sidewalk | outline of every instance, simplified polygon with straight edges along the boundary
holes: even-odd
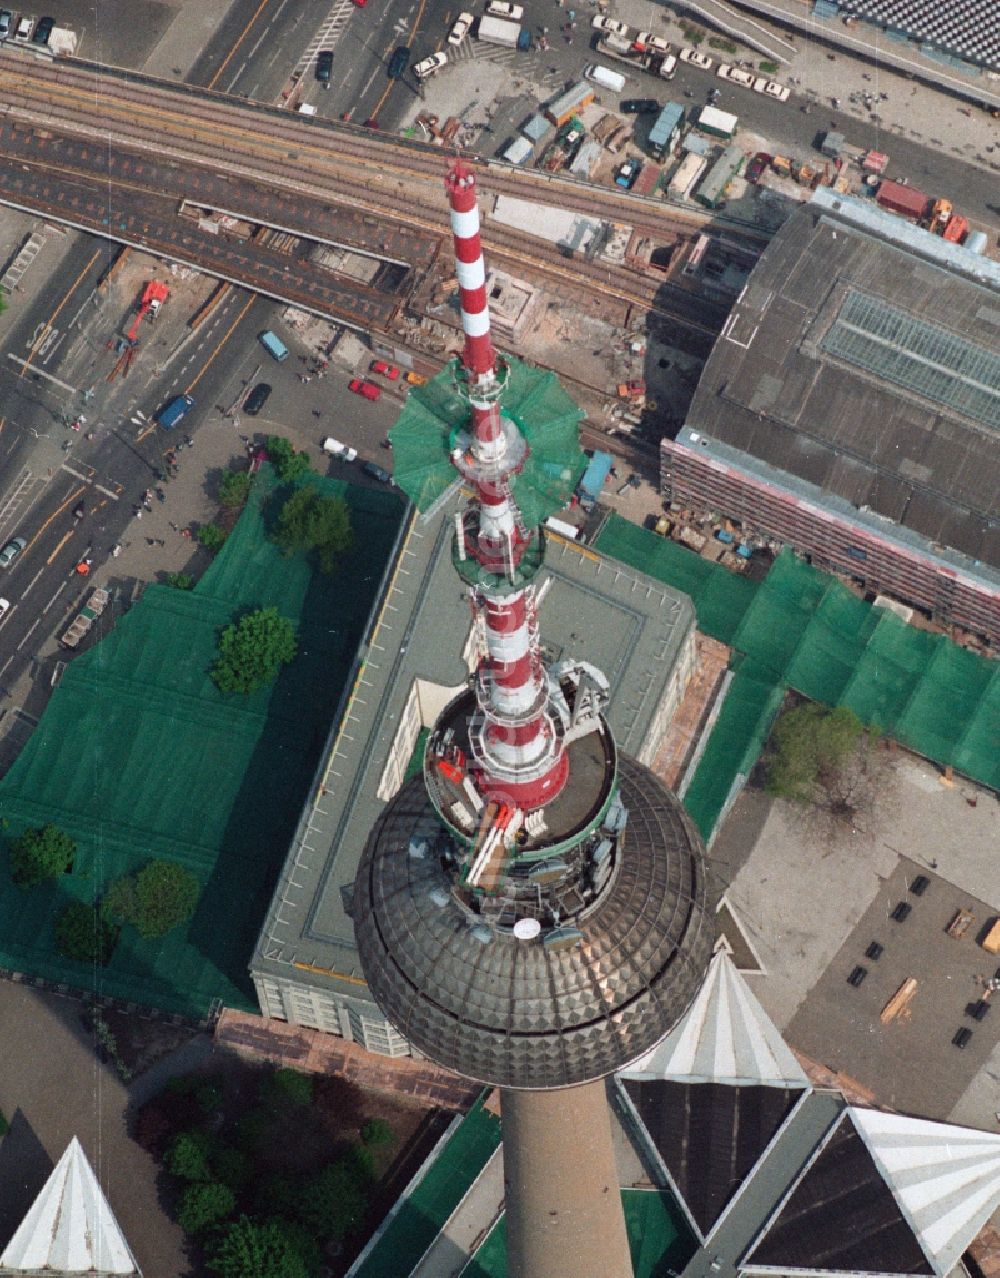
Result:
[[[841,113],[852,115],[866,127],[848,141],[869,145],[873,129],[885,128],[1000,174],[1000,124],[984,112],[967,106],[951,93],[913,79],[887,65],[892,60],[900,61],[899,51],[909,54],[909,47],[887,40],[876,28],[861,24],[849,29],[839,23],[807,18],[808,7],[794,0],[777,0],[769,6],[748,3],[746,7],[784,9],[801,17],[804,30],[797,36],[774,24],[782,39],[791,39],[795,52],[776,78],[793,86],[793,98],[783,110],[797,110],[796,96],[829,108],[839,98]],[[681,23],[702,27],[714,35],[705,23],[650,0],[619,0],[611,5],[614,15],[634,26],[660,34],[677,47],[687,43]],[[706,46],[703,50],[715,59],[750,60],[756,68],[763,58],[757,51],[744,49],[734,58]],[[848,41],[856,53],[879,61],[877,66],[846,49],[834,55],[823,42],[837,38]],[[947,68],[915,54],[921,63],[943,75]],[[878,99],[870,111],[863,106],[865,93]],[[960,80],[964,92],[979,92],[971,88],[973,81]],[[715,83],[710,72],[705,77],[706,88]],[[856,104],[850,103],[852,93],[862,99]],[[806,30],[814,32],[817,39],[809,39]]]

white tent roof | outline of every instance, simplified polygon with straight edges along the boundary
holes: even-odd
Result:
[[[76,1275],[100,1278],[123,1275],[141,1278],[140,1271],[78,1140],[74,1137],[0,1258],[0,1275],[51,1273],[54,1278]]]
[[[958,1126],[854,1107],[849,1112],[858,1131],[925,1253],[940,1274],[947,1274],[1000,1203],[1000,1136]]]
[[[682,1019],[658,1046],[620,1073],[623,1078],[640,1081],[659,1080],[724,1083],[795,1088],[809,1088],[807,1076],[724,949],[716,951],[700,991]]]

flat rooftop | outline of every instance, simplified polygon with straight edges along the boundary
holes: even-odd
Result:
[[[353,997],[366,995],[348,910],[359,859],[369,832],[385,805],[379,789],[415,685],[430,716],[466,683],[470,617],[467,596],[452,566],[451,545],[457,498],[426,523],[411,515],[379,606],[378,617],[360,650],[360,663],[332,745],[315,782],[252,959],[253,975],[293,979]],[[606,714],[621,752],[643,759],[649,754],[655,714],[682,647],[694,624],[694,608],[685,595],[624,565],[562,538],[547,536],[546,560],[538,584],[550,583],[539,611],[542,643],[549,661],[574,654],[598,666],[609,678],[612,690]]]
[[[995,569],[1000,565],[1000,290],[961,272],[938,238],[868,206],[855,212],[858,201],[825,199],[798,209],[778,232],[762,256],[712,352],[687,416],[685,439],[693,431],[818,488],[829,499],[901,526],[939,548],[947,547]],[[973,264],[983,260],[959,249]]]

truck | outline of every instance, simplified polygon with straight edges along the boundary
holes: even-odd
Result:
[[[160,427],[166,430],[174,428],[190,411],[194,407],[195,401],[189,394],[180,394],[170,399],[158,415],[157,420]]]
[[[929,199],[924,192],[914,187],[884,178],[877,189],[876,202],[879,206],[914,220],[923,219]]]
[[[577,487],[577,494],[581,508],[585,511],[591,511],[602,493],[606,481],[614,463],[612,454],[596,449],[590,458],[586,469]]]
[[[738,124],[738,116],[725,112],[711,106],[703,106],[694,115],[692,122],[695,128],[712,136],[728,139],[734,137]]]
[[[689,153],[681,163],[669,181],[668,190],[671,195],[685,197],[689,195],[704,173],[708,163],[707,159],[694,153]]]
[[[528,50],[531,46],[530,31],[521,28],[519,23],[487,14],[480,19],[477,32],[478,39],[484,42],[512,49]]]
[[[599,40],[596,46],[597,52],[615,60],[628,62],[634,65],[640,62],[632,42],[626,38],[612,34],[609,34]]]

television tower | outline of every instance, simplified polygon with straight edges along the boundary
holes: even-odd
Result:
[[[700,838],[677,800],[645,766],[619,754],[603,712],[611,689],[602,673],[586,661],[569,658],[547,667],[542,655],[535,585],[545,551],[542,527],[526,525],[517,492],[542,516],[565,501],[565,475],[544,454],[541,393],[520,402],[519,423],[503,407],[524,367],[498,357],[491,342],[475,178],[468,166],[456,159],[446,176],[465,341],[462,358],[423,391],[422,410],[434,411],[449,377],[468,409],[461,426],[442,421],[443,449],[474,495],[456,521],[453,561],[469,592],[479,653],[471,684],[442,712],[427,742],[423,770],[393,798],[369,837],[356,879],[353,912],[360,957],[370,990],[385,1014],[421,1053],[463,1075],[501,1088],[509,1278],[624,1278],[632,1272],[616,1171],[604,1079],[646,1053],[668,1033],[696,994],[711,958],[713,935]],[[401,471],[398,448],[396,481],[418,501],[426,494]],[[580,457],[573,412],[572,455]],[[405,436],[406,409],[393,438]]]

